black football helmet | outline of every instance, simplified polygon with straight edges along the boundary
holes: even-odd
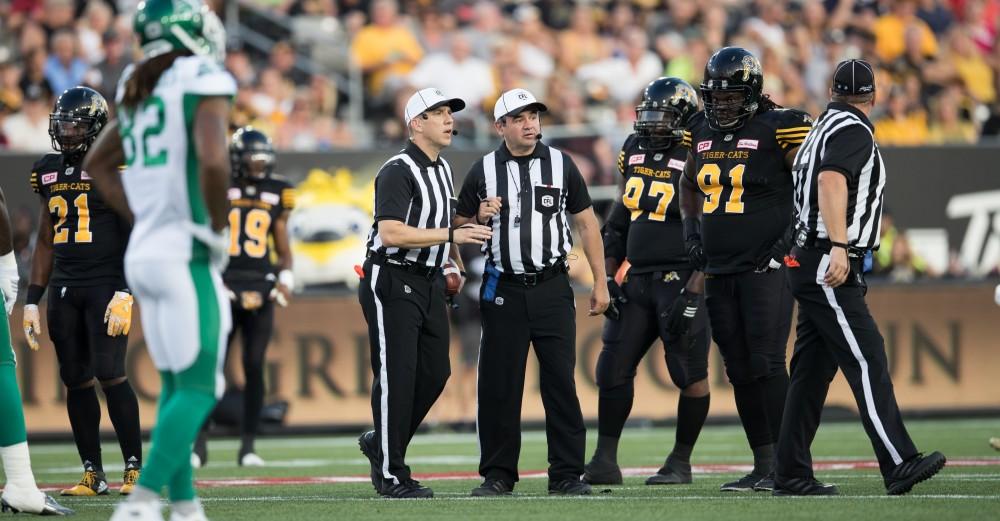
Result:
[[[752,53],[740,47],[725,47],[711,56],[706,65],[703,82],[700,87],[704,105],[705,115],[711,129],[719,131],[731,131],[740,128],[758,109],[762,96],[763,74],[760,62]]]
[[[77,86],[64,91],[56,101],[49,119],[49,132],[53,149],[64,154],[75,156],[84,154],[108,121],[109,117],[108,104],[101,94],[89,87]]]
[[[674,77],[661,77],[649,83],[643,91],[642,100],[636,108],[636,119],[633,125],[636,135],[643,139],[639,142],[640,149],[659,149],[668,148],[674,142],[682,138],[684,129],[691,116],[698,111],[698,99],[695,89],[685,81]]]
[[[276,162],[275,154],[271,140],[266,134],[247,125],[237,130],[232,136],[229,148],[232,174],[235,178],[248,179],[259,179],[268,177],[273,174]]]

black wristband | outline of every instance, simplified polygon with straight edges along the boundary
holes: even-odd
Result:
[[[831,241],[830,240],[831,248],[841,248],[845,250],[849,250],[849,244]]]
[[[466,271],[462,270],[460,270],[460,276],[464,278],[467,278],[467,274]]]
[[[448,241],[446,242],[453,243],[454,241],[454,229],[451,227],[449,227],[448,232]]]
[[[38,305],[45,291],[45,287],[44,286],[32,284],[28,286],[26,294],[26,304],[31,305]]]
[[[700,219],[689,217],[682,220],[682,227],[685,240],[688,240],[696,237],[700,239],[701,233],[701,223]]]

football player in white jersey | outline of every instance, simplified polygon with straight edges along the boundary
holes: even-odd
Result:
[[[133,27],[142,44],[143,60],[123,73],[116,100],[119,118],[108,125],[91,148],[84,165],[110,205],[134,220],[125,260],[126,277],[142,310],[142,327],[151,358],[161,375],[162,385],[157,420],[142,477],[128,501],[119,504],[111,520],[161,519],[159,496],[165,486],[171,503],[171,521],[205,520],[205,514],[195,496],[189,453],[200,427],[222,393],[221,368],[231,321],[229,304],[220,275],[228,258],[227,197],[230,175],[227,130],[231,101],[236,91],[235,81],[221,66],[224,50],[224,31],[216,15],[199,0],[146,0],[138,5]]]

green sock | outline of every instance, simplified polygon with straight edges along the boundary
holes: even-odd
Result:
[[[12,446],[26,441],[26,429],[20,392],[16,376],[16,361],[10,338],[8,320],[5,316],[0,322],[0,419],[0,447]]]

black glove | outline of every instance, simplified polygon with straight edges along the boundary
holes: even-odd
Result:
[[[765,249],[755,262],[755,272],[760,273],[768,273],[780,269],[784,261],[784,257],[791,251],[793,227],[790,225],[786,230],[769,248]]]
[[[617,304],[622,304],[627,302],[627,299],[622,289],[612,276],[608,276],[607,279],[608,288],[610,299],[609,305],[604,314],[607,318],[614,320],[620,320],[620,310]]]
[[[700,235],[695,235],[688,237],[685,241],[685,249],[688,256],[689,262],[692,268],[697,271],[703,271],[707,264],[707,259],[702,244]]]
[[[680,346],[683,350],[689,350],[692,346],[695,337],[691,334],[695,317],[698,311],[700,295],[686,290],[682,290],[681,294],[675,299],[668,313],[667,322],[667,331],[676,339],[678,339]]]

